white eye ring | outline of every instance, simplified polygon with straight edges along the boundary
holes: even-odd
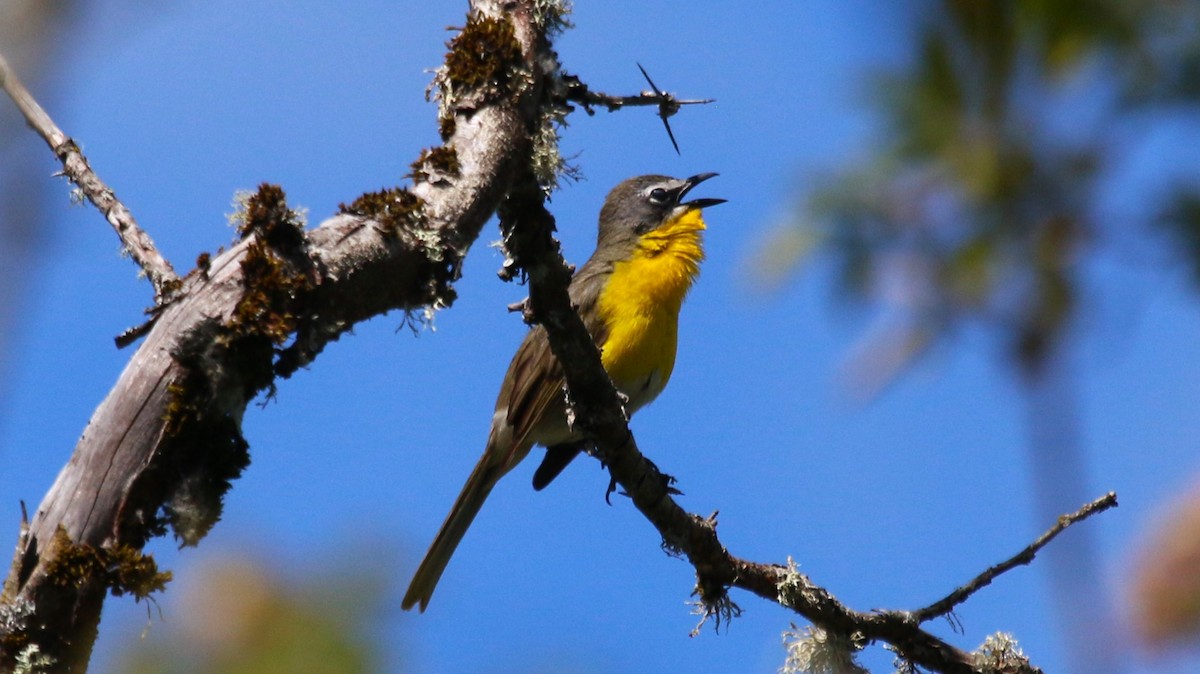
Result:
[[[660,187],[656,187],[649,192],[649,198],[651,202],[659,205],[666,203],[668,196],[668,191]]]

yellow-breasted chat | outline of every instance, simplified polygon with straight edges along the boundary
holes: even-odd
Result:
[[[656,398],[667,384],[675,364],[679,311],[704,259],[702,209],[726,201],[708,198],[684,201],[685,196],[700,183],[717,174],[707,173],[681,179],[652,174],[621,181],[608,195],[600,213],[596,251],[573,277],[569,289],[570,298],[601,352],[603,366],[626,401],[625,410],[630,415]],[[562,368],[552,353],[544,329],[537,325],[529,331],[512,360],[499,390],[487,446],[421,563],[401,604],[405,610],[417,605],[424,612],[450,558],[496,483],[527,456],[535,443],[548,449],[533,478],[534,489],[543,489],[583,448],[586,440],[568,424]]]

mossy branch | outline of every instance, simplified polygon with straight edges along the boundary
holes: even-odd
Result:
[[[185,544],[196,544],[219,518],[224,494],[249,461],[249,449],[240,429],[247,404],[317,356],[356,323],[391,311],[424,312],[451,305],[462,259],[509,188],[515,164],[528,156],[532,130],[541,127],[543,79],[548,78],[545,1],[473,0],[467,25],[486,28],[490,45],[506,42],[505,63],[440,93],[448,129],[443,146],[425,151],[413,164],[412,187],[379,189],[350,200],[340,213],[308,231],[280,188],[266,183],[242,201],[237,220],[240,239],[222,253],[198,257],[197,268],[162,293],[172,300],[157,305],[152,322],[127,334],[122,342],[142,341],[118,381],[94,413],[73,454],[30,521],[22,524],[17,548],[0,603],[0,644],[23,644],[22,648],[0,648],[0,672],[8,672],[33,656],[67,673],[86,669],[105,595],[118,589],[139,594],[156,589],[166,579],[136,556],[149,539],[171,533]],[[496,55],[459,53],[483,47],[477,32],[452,42],[447,63],[478,63]],[[69,569],[71,582],[58,582]],[[513,76],[498,83],[500,71]]]

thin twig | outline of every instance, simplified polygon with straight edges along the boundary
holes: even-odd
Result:
[[[16,105],[30,126],[45,140],[64,167],[64,173],[105,217],[117,233],[124,248],[145,273],[154,287],[156,303],[161,303],[169,300],[180,285],[180,281],[169,262],[160,255],[151,239],[138,225],[130,211],[118,200],[113,192],[93,171],[76,143],[57,126],[19,79],[6,60],[0,54],[0,85]]]
[[[673,94],[661,91],[656,85],[642,66],[637,64],[640,71],[652,88],[635,96],[616,96],[592,91],[577,76],[564,74],[562,79],[566,86],[566,100],[582,105],[589,115],[594,114],[593,106],[603,106],[611,112],[626,106],[658,106],[658,112],[674,148],[679,155],[680,150],[669,124],[668,119],[679,111],[682,106],[712,103],[716,99],[679,99]]]
[[[1000,575],[1018,566],[1031,563],[1038,552],[1069,526],[1118,505],[1115,491],[1109,493],[1085,505],[1073,513],[1060,516],[1056,524],[1044,533],[1026,548],[1007,560],[991,567],[966,584],[958,588],[944,598],[927,607],[914,612],[912,616],[919,624],[949,613],[979,590],[988,585]]]
[[[712,103],[717,99],[678,99],[672,94],[659,91],[645,91],[633,96],[619,96],[593,91],[575,75],[564,75],[563,78],[567,88],[566,100],[582,105],[589,114],[594,114],[594,106],[604,107],[609,111],[616,111],[625,106],[656,106],[673,111],[666,115],[671,117],[681,106]]]

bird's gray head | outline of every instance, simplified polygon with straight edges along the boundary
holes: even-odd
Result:
[[[610,191],[600,212],[597,253],[612,251],[614,258],[619,258],[628,247],[635,244],[640,236],[659,227],[685,212],[725,203],[724,199],[707,198],[683,201],[688,192],[698,184],[718,174],[704,173],[684,179],[679,179],[661,175],[644,175],[625,180]]]

